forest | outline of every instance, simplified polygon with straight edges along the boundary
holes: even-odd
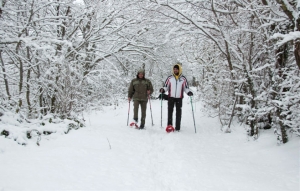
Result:
[[[188,78],[190,86],[195,88],[194,100],[203,102],[209,116],[218,118],[224,132],[230,133],[233,119],[247,126],[248,135],[257,140],[260,129],[272,129],[275,134],[274,139],[283,144],[289,141],[289,133],[300,137],[300,0],[81,0],[0,0],[0,117],[10,114],[16,115],[16,123],[31,123],[37,119],[41,124],[43,120],[71,119],[75,125],[70,125],[70,129],[85,126],[80,116],[83,111],[100,109],[104,106],[111,105],[118,107],[120,102],[126,102],[129,83],[140,68],[146,69],[146,78],[151,80],[154,87],[153,98],[157,97],[166,77],[171,74],[172,66],[179,60],[182,64],[184,75]],[[0,134],[7,137],[10,133],[10,129],[0,125]],[[27,138],[31,134],[27,132]]]

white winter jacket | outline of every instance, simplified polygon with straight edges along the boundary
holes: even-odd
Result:
[[[182,73],[182,69],[180,65],[176,64],[179,66],[179,74],[178,76],[172,75],[168,76],[165,82],[163,89],[166,91],[168,91],[168,97],[178,98],[182,98],[184,97],[183,93],[185,92],[187,93],[190,91],[187,79],[185,79],[187,78],[180,73]]]

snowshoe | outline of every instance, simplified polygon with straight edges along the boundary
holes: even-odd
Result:
[[[172,125],[168,125],[166,128],[166,131],[167,133],[174,132],[175,129],[174,128]]]
[[[138,123],[133,122],[131,124],[130,122],[130,127],[135,127],[137,130],[139,128],[137,124]]]

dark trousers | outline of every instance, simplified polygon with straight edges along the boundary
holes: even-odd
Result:
[[[176,124],[175,128],[176,130],[180,130],[181,121],[182,111],[182,98],[175,98],[169,97],[168,100],[168,125],[173,125],[173,113],[174,105],[176,108]]]
[[[138,114],[139,104],[141,107],[141,125],[144,125],[145,124],[146,114],[147,105],[147,101],[136,101],[135,99],[134,104],[134,115],[133,119],[137,121],[138,121]]]

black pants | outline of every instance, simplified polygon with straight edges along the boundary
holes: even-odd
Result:
[[[176,108],[176,124],[175,128],[176,130],[180,130],[181,121],[182,111],[182,98],[175,98],[169,97],[168,102],[168,125],[173,125],[173,113],[174,105]]]

